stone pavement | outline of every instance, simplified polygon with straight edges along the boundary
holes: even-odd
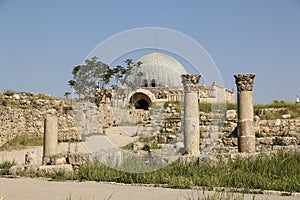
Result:
[[[28,178],[19,178],[15,179],[7,178],[0,178],[0,200],[2,196],[6,200],[26,199],[29,200],[66,200],[69,196],[73,200],[93,200],[99,199],[122,200],[157,200],[161,199],[166,200],[174,200],[198,199],[199,196],[202,197],[202,191],[176,189],[153,187],[135,186],[120,184],[115,184],[96,182],[78,182],[70,181],[60,182],[50,181],[46,179],[34,178],[36,179]],[[300,197],[296,197],[288,196],[288,197],[273,195],[256,195],[254,200],[299,200]],[[253,195],[245,195],[245,200],[253,200]],[[207,192],[207,194],[213,194],[213,192]],[[242,194],[234,194],[238,196]]]

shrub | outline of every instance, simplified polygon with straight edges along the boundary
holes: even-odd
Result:
[[[8,175],[9,169],[13,166],[17,164],[15,161],[5,161],[2,163],[0,163],[0,175]]]
[[[255,137],[258,138],[264,137],[264,136],[261,132],[257,131],[255,133]]]
[[[1,105],[6,106],[7,106],[7,101],[5,99],[1,99],[0,103],[1,101]]]

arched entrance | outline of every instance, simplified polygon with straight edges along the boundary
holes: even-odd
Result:
[[[134,94],[130,97],[130,102],[133,106],[134,104],[135,109],[139,109],[148,110],[151,105],[151,100],[149,96],[143,93],[139,92],[138,92]]]

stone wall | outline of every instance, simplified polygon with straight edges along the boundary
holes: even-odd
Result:
[[[215,140],[216,144],[213,150],[214,153],[238,153],[237,124],[237,110],[228,110],[224,116],[222,113],[210,113],[200,112],[199,117],[200,141],[201,149],[203,149],[210,144],[212,135],[213,136],[218,139]],[[294,119],[261,120],[260,120],[259,116],[254,116],[254,124],[256,139],[256,151],[269,151],[281,149],[300,149],[300,118]],[[151,109],[150,115],[147,121],[143,124],[139,125],[138,134],[139,135],[157,136],[158,142],[166,141],[168,139],[175,139],[175,142],[183,143],[182,126],[183,125],[181,116],[182,110],[178,109],[175,104],[170,104],[165,109],[159,108]]]
[[[45,95],[29,93],[24,94],[4,93],[0,93],[0,146],[4,144],[6,141],[11,139],[18,135],[27,135],[34,136],[38,137],[43,135],[44,129],[44,121],[46,114],[58,115],[59,141],[73,140],[80,140],[77,129],[74,124],[74,120],[73,113],[71,109],[70,101],[65,101],[60,99],[56,99],[52,97]]]
[[[102,103],[98,108],[95,104],[88,102],[74,102],[70,99],[60,99],[52,97],[48,95],[29,93],[23,93],[17,94],[14,92],[0,92],[0,146],[2,146],[6,141],[11,139],[18,135],[27,135],[39,137],[43,136],[44,130],[44,121],[47,114],[58,116],[58,141],[76,141],[81,140],[81,136],[79,133],[89,134],[102,133],[102,129],[114,125],[116,120],[114,119],[113,110],[110,104]]]
[[[42,136],[44,131],[44,121],[46,114],[52,114],[58,116],[58,135],[59,141],[72,141],[81,139],[75,121],[81,124],[81,128],[90,127],[91,130],[84,129],[88,132],[102,132],[102,128],[120,124],[125,117],[119,110],[115,110],[108,104],[101,104],[99,108],[93,105],[81,103],[78,108],[80,120],[76,118],[76,107],[72,109],[72,104],[71,100],[66,100],[58,99],[45,95],[29,93],[24,94],[4,93],[0,93],[0,147],[8,140],[18,135]],[[254,117],[256,140],[256,147],[257,151],[265,151],[279,148],[300,148],[300,118],[292,119],[285,119],[284,115],[282,119],[270,120],[262,120],[257,116]],[[178,142],[183,142],[183,138],[181,134],[183,125],[181,115],[182,111],[179,105],[169,104],[166,108],[160,107],[154,109],[150,109],[150,116],[145,112],[140,113],[135,111],[125,110],[127,116],[134,113],[135,122],[142,122],[138,130],[138,135],[147,135],[163,133],[169,137],[176,137]],[[218,133],[216,152],[237,152],[237,112],[234,110],[228,110],[225,115],[200,112],[199,117],[200,121],[199,125],[201,136],[201,147],[205,146],[213,133]],[[92,123],[97,125],[97,127],[88,125],[86,123]],[[121,118],[114,117],[114,113],[119,113],[115,115]],[[138,121],[139,116],[144,119]]]
[[[256,151],[269,151],[281,149],[296,149],[300,150],[300,118],[292,119],[261,120],[258,116],[254,116],[254,123],[256,139]],[[220,126],[214,126],[211,122],[211,113],[205,113],[201,112],[199,117],[203,119],[200,123],[201,137],[204,139],[208,138],[211,131],[214,128],[220,131],[218,143],[216,150],[223,153],[233,153],[237,152],[237,112],[234,110],[227,110],[226,117],[224,123]]]

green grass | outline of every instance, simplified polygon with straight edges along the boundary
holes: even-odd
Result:
[[[182,196],[184,199],[189,200],[244,200],[244,195],[229,193],[231,192],[216,192],[213,194],[206,194],[204,190],[202,193],[198,192],[197,193],[195,196],[192,193],[187,195],[188,196]],[[108,198],[104,198],[104,200],[108,200],[112,198],[113,196],[113,192]],[[67,197],[66,200],[72,200],[72,196],[71,195]],[[255,196],[253,196],[253,200],[255,200]],[[80,199],[82,199],[81,197]]]
[[[0,176],[3,175],[7,175],[9,170],[12,166],[16,165],[16,162],[14,161],[5,161],[2,163],[0,163]]]
[[[283,114],[290,114],[291,118],[295,118],[300,117],[300,104],[293,103],[281,101],[274,101],[274,102],[267,104],[255,104],[254,107],[254,115],[258,115],[260,110],[262,109],[271,108],[284,108],[284,109],[277,112],[269,113],[263,116],[261,116],[261,119],[272,120],[276,119],[280,119]],[[237,110],[237,104],[233,104],[227,103],[225,108],[225,106],[226,105],[219,103],[199,103],[199,110],[203,112],[208,113],[213,111],[213,108],[215,111],[219,110],[223,110],[226,108],[228,110]]]
[[[281,110],[277,112],[271,113],[266,114],[266,115],[261,117],[261,119],[265,119],[269,120],[280,119],[283,114],[290,114],[291,116],[291,118],[295,118],[300,117],[300,104],[287,102],[283,101],[273,101],[272,103],[266,104],[258,104],[254,105],[254,112],[257,116],[259,114],[259,110],[269,108],[284,108],[284,110]]]
[[[231,193],[232,192],[216,192],[212,194],[207,194],[204,189],[202,193],[198,191],[195,197],[193,194],[190,194],[187,196],[182,197],[187,200],[244,200],[244,195]],[[255,196],[253,196],[253,200],[255,200]]]
[[[206,103],[202,102],[200,103],[199,104],[199,111],[201,111],[207,113],[214,111],[221,110],[221,111],[224,110],[237,110],[237,104],[225,103],[227,104],[221,103]]]
[[[0,151],[8,150],[12,150],[23,149],[28,146],[42,146],[43,144],[43,138],[41,137],[32,137],[25,135],[18,135],[12,139],[7,141],[4,145],[0,147]]]
[[[272,156],[259,156],[255,158],[240,158],[235,161],[221,162],[213,164],[206,163],[201,165],[187,165],[182,163],[176,162],[166,167],[156,171],[144,173],[129,173],[115,170],[96,162],[82,165],[78,170],[71,174],[57,173],[47,176],[54,179],[81,180],[113,182],[131,184],[148,184],[161,185],[172,188],[191,188],[197,186],[204,186],[209,188],[218,187],[224,187],[243,188],[245,192],[251,189],[276,190],[290,192],[300,192],[300,152],[280,152]]]

